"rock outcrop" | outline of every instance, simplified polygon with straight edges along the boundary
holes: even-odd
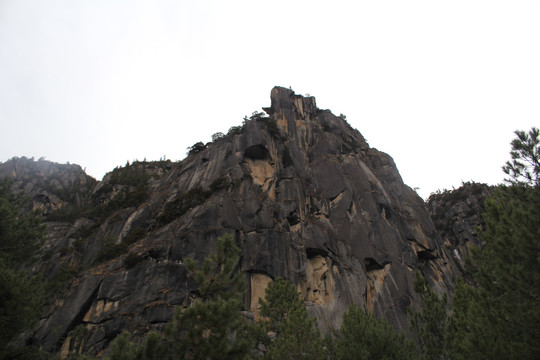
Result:
[[[429,198],[426,204],[426,207],[438,232],[442,239],[445,246],[450,249],[457,263],[463,268],[465,259],[470,256],[470,249],[473,247],[481,248],[482,244],[477,233],[478,228],[482,229],[485,225],[481,215],[484,211],[484,203],[487,197],[491,196],[494,191],[494,187],[485,184],[472,182],[467,182],[457,189],[434,193]]]
[[[14,158],[0,165],[0,178],[7,177],[13,179],[13,187],[14,191],[21,191],[30,199],[32,209],[40,212],[45,215],[49,215],[54,211],[60,209],[65,204],[80,206],[91,192],[97,181],[86,174],[79,165],[71,164],[59,164],[41,159],[37,161],[24,157],[19,158]]]
[[[296,95],[292,90],[276,87],[271,91],[271,106],[247,120],[210,144],[194,146],[183,162],[138,162],[111,172],[89,192],[81,190],[69,213],[49,218],[50,237],[49,258],[43,268],[51,272],[62,264],[78,272],[66,291],[48,310],[35,332],[34,341],[50,351],[76,352],[82,350],[100,354],[123,329],[139,335],[162,326],[171,319],[175,307],[188,304],[194,284],[183,264],[185,257],[203,258],[215,250],[217,236],[232,233],[242,248],[240,268],[249,285],[244,301],[246,310],[258,317],[258,300],[269,282],[280,276],[296,283],[310,313],[317,318],[317,324],[324,331],[340,326],[342,314],[352,302],[386,318],[398,329],[408,329],[407,307],[417,307],[419,298],[413,289],[414,272],[420,270],[436,292],[451,292],[456,266],[449,249],[444,247],[420,197],[403,182],[391,157],[369,146],[361,134],[350,127],[345,120],[317,107],[314,98]],[[74,328],[83,340],[74,340]]]

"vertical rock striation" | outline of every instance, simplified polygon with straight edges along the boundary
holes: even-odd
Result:
[[[317,107],[314,98],[296,95],[292,90],[276,87],[271,91],[271,106],[264,109],[268,116],[260,113],[207,146],[199,146],[182,162],[157,166],[147,163],[134,165],[149,175],[144,182],[145,195],[136,202],[126,202],[100,218],[95,212],[87,212],[73,223],[64,223],[64,230],[55,236],[71,238],[71,262],[76,261],[85,267],[72,283],[67,294],[61,297],[42,320],[34,338],[48,350],[87,351],[99,354],[123,328],[142,335],[153,328],[161,328],[171,318],[175,306],[188,304],[194,284],[183,264],[183,259],[188,256],[201,260],[215,249],[217,236],[232,233],[242,247],[240,270],[245,273],[249,289],[244,298],[245,309],[258,317],[258,302],[270,280],[281,276],[296,284],[308,308],[323,331],[340,327],[342,315],[351,302],[387,318],[397,329],[408,329],[407,308],[419,303],[413,288],[414,271],[420,270],[438,293],[450,292],[456,270],[452,257],[444,247],[425,209],[423,200],[403,182],[391,157],[369,146],[360,133],[349,126],[345,120]],[[127,200],[141,188],[115,183],[110,173],[95,187],[87,202],[98,209],[109,209],[106,204],[114,204],[120,193]],[[81,325],[86,329],[84,345],[74,348],[71,330]],[[122,252],[106,258],[100,257],[107,243],[109,238]],[[89,231],[81,232],[81,224],[91,224]]]

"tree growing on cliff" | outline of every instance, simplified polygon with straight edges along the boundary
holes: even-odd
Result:
[[[445,293],[441,298],[432,290],[428,287],[424,278],[418,271],[415,275],[414,287],[415,291],[421,295],[422,301],[422,311],[416,312],[409,310],[410,324],[410,329],[416,336],[420,350],[421,358],[432,360],[436,360],[451,359],[451,350],[449,349],[447,333],[449,324],[448,305],[448,299]]]
[[[236,271],[240,256],[240,250],[231,234],[218,238],[217,252],[205,259],[200,268],[193,259],[185,259],[187,268],[192,272],[198,287],[195,293],[198,297],[189,307],[179,308],[165,333],[166,342],[172,345],[172,358],[193,359],[242,359],[246,358],[254,346],[254,342],[248,321],[241,314],[242,305],[240,298],[245,288],[245,282],[241,273]]]
[[[457,286],[453,301],[452,331],[451,336],[457,359],[467,359],[514,358],[527,359],[540,358],[540,190],[538,186],[532,188],[513,186],[499,188],[493,197],[486,201],[484,217],[486,229],[479,234],[485,244],[484,248],[474,250],[467,268],[472,275],[474,282],[473,286],[463,283]]]
[[[23,195],[14,193],[11,189],[12,182],[7,179],[0,179],[0,258],[9,266],[15,269],[20,269],[29,264],[35,261],[44,239],[45,231],[40,218],[35,214],[29,211],[28,200]]]
[[[241,273],[236,270],[240,256],[240,249],[231,235],[225,235],[217,239],[217,251],[204,259],[200,267],[192,257],[184,259],[187,268],[198,285],[191,304],[187,307],[178,308],[172,320],[163,333],[150,332],[141,345],[136,344],[127,333],[121,334],[111,345],[110,360],[190,359],[247,359],[255,344],[253,326],[241,314],[241,297],[245,287],[245,282]]]
[[[522,131],[515,131],[516,137],[511,143],[511,160],[506,162],[505,166],[503,166],[503,170],[510,178],[506,180],[511,184],[516,185],[526,184],[536,186],[540,186],[540,129],[533,127],[528,132]]]
[[[38,317],[45,298],[42,282],[37,277],[29,275],[24,268],[33,263],[44,239],[44,229],[38,216],[28,211],[26,201],[22,196],[15,194],[11,191],[11,182],[5,179],[0,179],[0,359],[16,357],[23,353],[28,353],[27,349],[10,342],[23,331],[31,327]]]
[[[264,299],[260,299],[261,311],[261,318],[260,325],[267,335],[263,341],[268,350],[264,355],[264,359],[276,360],[281,359],[304,359],[309,360],[326,359],[327,355],[319,332],[314,325],[314,319],[310,318],[295,286],[281,277],[270,283],[266,291]]]
[[[473,284],[458,283],[453,300],[453,310],[451,324],[450,339],[456,359],[540,359],[540,186],[538,174],[540,170],[539,159],[539,130],[533,127],[528,133],[516,131],[517,138],[512,142],[511,161],[503,168],[510,177],[507,181],[511,186],[501,186],[485,204],[485,230],[479,232],[480,239],[486,244],[482,249],[474,249],[467,267],[473,278]]]
[[[404,333],[399,333],[384,319],[378,319],[371,313],[367,313],[353,304],[343,316],[343,321],[340,331],[335,333],[335,338],[331,347],[332,351],[331,358],[338,360],[362,360],[379,359],[412,360],[417,358],[414,342],[407,338]]]

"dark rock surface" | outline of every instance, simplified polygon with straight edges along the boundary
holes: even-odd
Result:
[[[37,161],[24,157],[19,158],[14,158],[4,163],[0,163],[0,177],[8,177],[14,180],[13,187],[14,191],[23,191],[30,199],[33,210],[38,210],[46,215],[60,208],[67,203],[75,205],[81,205],[86,197],[89,195],[96,183],[96,180],[86,174],[79,165],[71,164],[58,164],[42,159]]]
[[[480,183],[467,182],[457,189],[451,191],[447,190],[432,194],[427,201],[426,206],[434,224],[446,247],[450,249],[457,263],[462,267],[464,266],[464,261],[470,254],[471,247],[482,247],[482,243],[478,237],[477,228],[484,228],[485,224],[481,215],[484,210],[484,203],[487,197],[493,194],[495,187]]]
[[[398,329],[408,328],[407,307],[417,307],[419,299],[413,288],[414,271],[420,270],[438,293],[451,292],[457,268],[449,248],[444,247],[420,197],[403,182],[391,157],[369,146],[360,133],[329,111],[317,109],[314,97],[297,96],[292,90],[276,87],[271,91],[271,107],[264,109],[270,116],[259,113],[207,146],[198,146],[183,162],[138,162],[112,172],[88,191],[85,187],[78,189],[70,213],[55,217],[58,211],[48,214],[50,234],[47,246],[49,258],[44,259],[42,270],[50,279],[62,264],[78,273],[41,320],[34,337],[46,350],[66,353],[82,350],[100,354],[123,329],[139,335],[163,326],[171,318],[175,306],[187,305],[194,285],[182,262],[188,256],[201,260],[215,249],[217,237],[226,233],[234,234],[243,251],[240,266],[249,284],[244,303],[247,311],[258,315],[258,300],[270,280],[280,276],[295,283],[323,332],[340,326],[342,315],[351,302],[385,317]],[[73,341],[71,334],[77,326],[85,329],[83,343]]]

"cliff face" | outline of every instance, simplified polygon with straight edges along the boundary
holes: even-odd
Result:
[[[470,250],[473,247],[481,248],[482,244],[477,233],[477,228],[484,228],[485,224],[481,215],[484,211],[484,203],[487,197],[492,195],[495,188],[481,183],[468,182],[463,184],[460,188],[450,191],[439,192],[431,195],[426,203],[426,207],[438,232],[446,247],[452,250],[452,254],[456,262],[462,267],[465,265],[464,260],[471,255]]]
[[[438,293],[450,292],[456,269],[450,250],[443,246],[421,198],[403,182],[391,157],[369,146],[361,134],[331,112],[317,108],[314,98],[295,95],[291,90],[277,87],[271,91],[271,107],[265,109],[269,116],[258,114],[212,143],[193,147],[190,155],[182,162],[136,163],[109,173],[102,181],[92,186],[90,191],[79,189],[77,200],[60,206],[47,217],[50,234],[42,270],[51,278],[66,266],[77,274],[65,293],[59,296],[39,324],[33,339],[48,350],[101,352],[124,329],[141,335],[153,328],[161,328],[171,318],[175,306],[189,304],[193,282],[186,272],[182,259],[189,256],[200,260],[215,250],[216,238],[225,233],[232,233],[242,247],[241,269],[249,285],[244,301],[246,311],[258,314],[258,301],[269,281],[281,275],[296,284],[309,310],[323,331],[340,327],[342,313],[353,303],[385,317],[399,329],[407,329],[407,308],[419,303],[413,288],[414,271],[420,270]],[[76,327],[79,340],[73,339]]]
[[[37,161],[26,158],[15,158],[0,165],[0,178],[7,177],[13,179],[13,190],[17,192],[21,191],[25,193],[31,201],[32,210],[38,210],[45,215],[50,215],[56,210],[60,209],[64,204],[81,205],[89,195],[96,184],[96,180],[86,174],[79,165],[71,164],[60,164],[54,163],[41,159]]]

